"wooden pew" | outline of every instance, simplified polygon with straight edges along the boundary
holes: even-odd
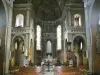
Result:
[[[39,75],[38,71],[37,73],[35,67],[20,67],[18,72],[16,72],[12,75]]]
[[[68,66],[64,66],[60,68],[61,70],[59,72],[59,70],[56,66],[55,75],[81,75],[81,71],[77,68],[72,67]]]

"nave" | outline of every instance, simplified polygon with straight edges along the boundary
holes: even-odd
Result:
[[[53,74],[56,75],[81,75],[81,74],[85,75],[85,73],[91,73],[88,75],[100,75],[100,23],[100,0],[0,0],[0,75],[8,75],[9,73],[12,75],[40,75],[38,74],[45,75]],[[46,68],[41,67],[41,65],[40,65],[43,58],[47,57],[48,54],[52,56],[53,59],[56,58],[61,62],[60,66],[53,64],[55,65],[54,69],[49,72],[46,71]],[[27,61],[28,59],[27,64],[28,65],[31,63],[34,65],[27,66],[24,67],[26,59]],[[40,72],[36,72],[38,67],[40,67]],[[88,71],[87,69],[88,66]]]

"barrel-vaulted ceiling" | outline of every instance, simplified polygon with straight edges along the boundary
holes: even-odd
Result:
[[[69,2],[74,3],[80,3],[83,1],[81,0],[15,0],[15,2],[13,3],[17,4],[21,3],[19,4],[24,3],[26,3],[30,1],[31,2],[32,2],[36,17],[39,19],[47,21],[53,21],[61,17],[62,16],[62,12],[65,4],[67,3],[71,3]]]

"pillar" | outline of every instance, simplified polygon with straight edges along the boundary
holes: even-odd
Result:
[[[84,0],[85,16],[86,26],[86,31],[87,43],[88,57],[89,68],[89,72],[93,73],[92,72],[92,68],[93,70],[92,65],[93,64],[92,61],[93,61],[92,58],[92,49],[91,38],[92,38],[91,34],[91,30],[90,21],[89,22],[90,17],[89,14],[90,16],[90,11],[91,5],[87,4],[90,3],[86,1],[88,0]]]
[[[66,45],[65,47],[66,41],[64,39],[64,45],[63,43],[64,51],[64,62],[68,61],[67,60],[66,55]]]
[[[27,53],[29,54],[29,36],[30,35],[26,34],[25,46],[25,52],[27,49],[28,52]]]
[[[30,11],[31,10],[27,9],[27,13],[26,20],[26,26],[29,26],[30,24]]]
[[[5,63],[4,61],[5,74],[9,73],[9,62],[11,55],[10,57],[10,52],[11,48],[10,50],[11,38],[11,33],[12,19],[12,9],[13,11],[12,6],[11,7],[10,5],[6,7],[7,11],[6,10],[7,15],[6,13],[7,23],[6,27],[7,25],[6,29],[5,40],[6,38],[5,42],[6,46],[5,47]]]
[[[69,26],[71,26],[71,12],[69,8],[68,12],[68,16],[69,20],[68,18],[69,23]]]

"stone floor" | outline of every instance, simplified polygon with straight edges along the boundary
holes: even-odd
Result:
[[[48,73],[48,68],[46,67],[45,66],[44,75],[54,75],[54,72],[52,66],[51,66],[49,71]]]
[[[45,72],[44,75],[54,75],[54,72],[50,71],[51,72]]]

